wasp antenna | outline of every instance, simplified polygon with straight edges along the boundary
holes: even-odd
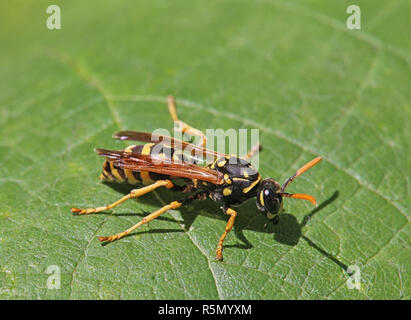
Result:
[[[284,191],[289,184],[297,177],[315,165],[323,158],[320,157],[316,157],[316,158],[312,160],[296,171],[296,173],[285,181],[282,186],[281,191],[284,192]]]
[[[306,194],[294,194],[284,193],[280,193],[281,196],[286,197],[300,199],[306,200],[310,201],[313,205],[316,205],[316,200],[313,196]]]

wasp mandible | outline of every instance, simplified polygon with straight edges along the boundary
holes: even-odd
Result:
[[[244,157],[239,157],[222,154],[206,148],[206,137],[201,131],[178,119],[174,97],[168,97],[168,104],[169,112],[176,125],[176,129],[183,134],[200,137],[202,142],[198,145],[166,136],[134,131],[121,131],[114,134],[114,138],[122,140],[133,140],[147,142],[142,145],[132,145],[122,150],[95,149],[97,153],[105,158],[100,178],[104,181],[123,183],[134,185],[145,185],[140,188],[134,189],[128,194],[112,204],[95,208],[84,209],[72,208],[71,211],[80,215],[100,212],[111,209],[129,199],[136,198],[162,187],[175,191],[192,194],[179,200],[174,201],[151,213],[129,229],[108,237],[99,237],[100,242],[111,242],[127,235],[140,226],[153,220],[168,210],[175,209],[188,205],[196,200],[203,200],[210,198],[220,204],[223,213],[229,216],[225,229],[218,242],[216,252],[216,259],[221,261],[223,257],[222,253],[224,240],[233,227],[238,212],[231,207],[238,205],[251,198],[256,197],[256,207],[271,221],[278,224],[280,214],[283,209],[283,197],[308,200],[315,205],[316,201],[313,196],[299,193],[292,194],[284,192],[288,185],[297,177],[318,163],[322,157],[317,157],[303,166],[281,185],[272,178],[262,179],[259,173],[250,163],[250,158],[262,149],[260,145],[254,146]],[[204,166],[200,166],[197,160],[191,156],[193,152],[214,159]],[[190,155],[185,154],[186,149],[192,150]]]

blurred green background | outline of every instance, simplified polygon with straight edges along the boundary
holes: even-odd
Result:
[[[361,30],[346,29],[347,8],[353,1],[163,1],[3,1],[0,8],[0,299],[405,299],[411,296],[410,154],[411,80],[410,1],[354,1],[361,9]],[[111,140],[111,134],[120,129],[148,131],[173,127],[164,101],[169,93],[177,96],[180,118],[198,128],[259,129],[264,150],[260,155],[260,174],[282,181],[311,158],[321,155],[324,161],[297,180],[288,191],[312,193],[320,205],[315,209],[303,201],[286,200],[284,214],[279,225],[265,227],[266,219],[256,210],[253,199],[241,206],[234,230],[227,238],[223,262],[215,261],[215,247],[227,220],[213,202],[201,203],[166,214],[124,239],[103,247],[98,243],[97,236],[114,234],[136,223],[140,218],[177,196],[163,191],[124,204],[109,213],[81,217],[73,216],[69,210],[72,206],[98,206],[117,200],[127,188],[113,188],[98,181],[102,160],[92,152],[95,147],[124,148],[126,143]],[[52,3],[61,7],[61,30],[48,30],[46,9]],[[47,289],[49,267],[55,265],[61,270],[60,289]],[[361,288],[350,290],[347,266],[358,265]]]

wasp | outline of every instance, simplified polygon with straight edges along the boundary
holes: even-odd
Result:
[[[222,154],[206,148],[206,137],[201,131],[180,120],[177,115],[174,97],[168,97],[168,108],[177,130],[184,134],[200,137],[201,143],[195,144],[163,135],[133,131],[121,131],[114,134],[114,138],[122,140],[132,140],[146,142],[142,145],[132,145],[122,150],[95,149],[97,153],[105,159],[100,177],[103,181],[122,183],[140,186],[114,203],[100,207],[84,209],[72,208],[71,211],[79,215],[85,215],[109,210],[129,199],[140,197],[159,188],[163,188],[190,194],[178,200],[174,201],[147,215],[139,222],[123,232],[104,237],[99,237],[99,241],[105,243],[117,240],[129,234],[137,228],[155,219],[168,210],[172,210],[188,205],[196,200],[203,200],[210,198],[221,205],[222,212],[229,216],[225,229],[218,242],[216,250],[216,259],[222,261],[223,242],[233,227],[237,214],[233,207],[238,205],[251,198],[256,198],[256,206],[271,222],[278,223],[280,215],[283,209],[283,197],[308,200],[313,204],[317,203],[312,195],[284,192],[288,185],[297,177],[318,163],[322,157],[317,157],[303,166],[281,185],[275,180],[271,178],[262,179],[261,175],[250,163],[251,157],[261,150],[261,145],[254,146],[244,157]],[[211,157],[212,161],[203,166],[199,165],[199,160],[192,156],[193,153]],[[189,148],[190,153],[183,152]]]

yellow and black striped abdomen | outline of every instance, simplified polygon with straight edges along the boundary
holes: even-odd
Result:
[[[113,163],[106,160],[103,164],[103,169],[100,175],[100,180],[105,181],[120,183],[128,183],[134,185],[142,183],[140,172],[135,172],[127,169],[123,169],[115,166]]]
[[[114,163],[108,160],[104,160],[102,171],[100,178],[102,181],[106,181],[120,183],[127,183],[133,185],[142,184],[146,185],[151,184],[157,180],[171,179],[168,175],[165,175],[151,172],[141,171],[134,171],[127,169],[125,169],[115,166]],[[133,145],[128,147],[123,151],[127,152],[145,155],[150,155],[154,144],[152,143],[148,143],[143,145]],[[172,152],[168,153],[172,156]]]

